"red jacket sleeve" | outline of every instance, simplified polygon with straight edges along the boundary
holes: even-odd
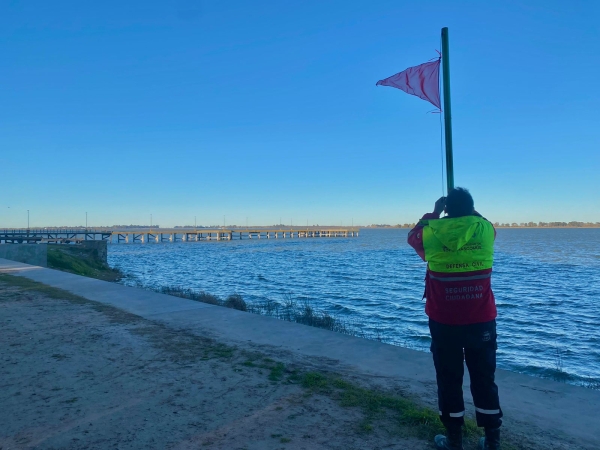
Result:
[[[425,261],[425,254],[423,244],[422,228],[423,230],[424,225],[420,222],[409,232],[407,240],[408,244],[415,249],[416,253],[420,256],[423,261]],[[437,219],[439,218],[439,214],[432,213],[428,213],[423,216],[421,220]]]

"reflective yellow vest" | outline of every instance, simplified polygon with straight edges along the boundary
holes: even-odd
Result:
[[[481,217],[475,216],[463,216],[465,217],[424,220],[423,237],[423,244],[425,252],[425,257],[430,271],[448,273],[478,271],[492,268],[493,260],[494,230],[492,224]]]

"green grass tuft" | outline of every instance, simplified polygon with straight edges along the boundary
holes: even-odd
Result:
[[[301,378],[301,384],[304,388],[314,390],[320,390],[324,389],[328,386],[329,382],[325,376],[317,372],[306,372]]]
[[[280,381],[282,378],[284,373],[285,367],[283,363],[277,362],[274,366],[270,368],[270,373],[268,377],[270,381]]]

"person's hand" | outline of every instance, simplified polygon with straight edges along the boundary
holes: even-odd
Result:
[[[446,197],[440,197],[435,203],[434,210],[433,212],[439,216],[444,210],[446,205]]]

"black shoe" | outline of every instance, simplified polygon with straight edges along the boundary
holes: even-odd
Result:
[[[485,432],[485,437],[480,438],[479,447],[480,450],[500,450],[500,429],[498,428],[491,429],[486,427]]]
[[[435,436],[434,440],[437,450],[463,450],[462,435],[462,427],[460,426],[458,427],[453,427],[447,428],[447,436],[441,435]]]

